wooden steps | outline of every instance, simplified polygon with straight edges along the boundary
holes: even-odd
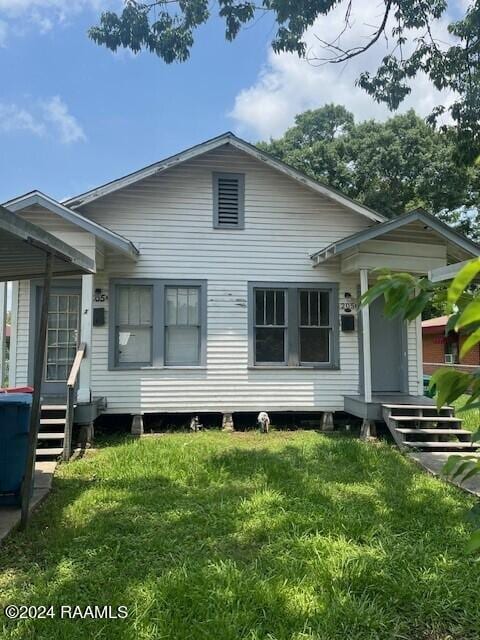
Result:
[[[44,460],[49,459],[53,460],[58,458],[63,455],[64,448],[66,417],[66,405],[58,404],[53,405],[43,404],[41,407],[41,415],[36,454],[36,460],[40,459]]]
[[[462,420],[452,416],[415,416],[410,415],[408,416],[390,416],[390,419],[394,421],[411,422],[409,421],[422,422],[446,422],[461,423]]]
[[[462,435],[471,435],[470,431],[460,429],[438,428],[421,428],[421,434],[432,435],[453,435],[457,436]],[[407,428],[397,427],[397,431],[403,434],[413,434],[418,435],[420,429],[416,428]]]
[[[45,448],[37,449],[36,454],[36,459],[42,458],[43,459],[48,457],[49,458],[56,458],[62,455],[63,453],[63,447],[59,448]]]
[[[403,444],[407,447],[419,449],[423,450],[428,449],[434,449],[446,451],[467,450],[477,449],[479,445],[475,445],[472,447],[471,441],[465,442],[420,442],[422,443],[414,442],[407,441]]]
[[[395,441],[400,448],[408,450],[412,449],[434,451],[475,451],[480,447],[480,443],[473,443],[471,432],[461,428],[462,420],[454,416],[454,407],[445,406],[438,410],[435,406],[427,405],[419,405],[383,404],[382,409],[383,417]]]

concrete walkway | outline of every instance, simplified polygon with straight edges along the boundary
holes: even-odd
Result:
[[[457,479],[453,480],[444,476],[442,471],[445,464],[452,453],[450,452],[412,452],[408,454],[411,458],[428,471],[435,475],[460,487],[480,497],[480,474],[471,478],[464,483],[460,483]],[[472,451],[471,453],[465,453],[461,452],[455,453],[455,455],[466,456],[474,455],[475,457],[480,459],[480,453],[476,453]]]
[[[56,461],[43,461],[41,462],[36,462],[35,471],[35,475],[34,490],[30,506],[31,511],[37,507],[49,493],[52,483],[53,476],[56,466]],[[13,529],[19,525],[20,521],[21,512],[20,508],[14,507],[8,507],[0,506],[0,543]]]

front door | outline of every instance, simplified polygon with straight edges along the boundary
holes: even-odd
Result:
[[[79,344],[80,322],[80,310],[81,288],[77,284],[54,285],[51,290],[49,299],[45,365],[42,383],[42,394],[52,396],[64,396],[66,392],[66,383]],[[40,312],[43,287],[37,287],[37,331]]]
[[[385,318],[384,313],[384,299],[380,296],[370,306],[370,329],[371,365],[372,393],[407,392],[407,364],[406,323],[399,318]]]

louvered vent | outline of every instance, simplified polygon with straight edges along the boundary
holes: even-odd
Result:
[[[244,187],[243,176],[236,174],[217,174],[215,177],[215,227],[239,227],[243,226],[243,201],[244,197],[243,192]]]

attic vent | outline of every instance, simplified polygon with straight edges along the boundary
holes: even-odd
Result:
[[[214,173],[213,178],[214,225],[214,228],[243,228],[244,224],[244,174],[222,173]]]

